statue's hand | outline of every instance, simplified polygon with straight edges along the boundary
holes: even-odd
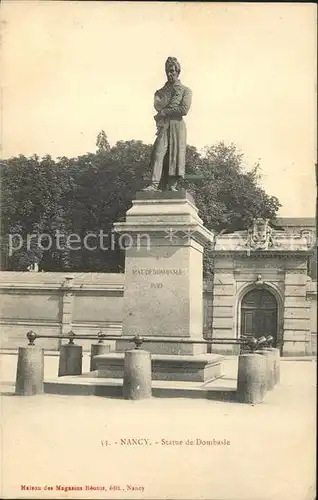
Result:
[[[165,115],[163,112],[163,110],[159,112],[154,116],[155,121],[158,122],[163,119],[164,119]]]
[[[160,112],[164,107],[166,104],[166,100],[164,96],[160,94],[156,93],[154,99],[154,106],[156,110],[156,111]]]

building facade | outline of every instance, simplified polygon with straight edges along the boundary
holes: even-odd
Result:
[[[314,271],[315,237],[314,219],[308,220],[306,228],[302,223],[296,224],[294,218],[292,226],[272,225],[263,220],[255,221],[251,229],[217,237],[213,248],[214,274],[204,281],[203,304],[203,334],[205,338],[239,338],[243,335],[272,335],[283,356],[316,355],[317,324],[316,317],[317,289]],[[120,336],[123,313],[124,274],[102,273],[74,273],[71,277],[63,273],[27,272],[0,272],[0,293],[1,297],[0,316],[0,346],[4,349],[13,349],[26,344],[26,332],[31,329],[39,334],[50,335],[66,334],[71,330],[79,334],[96,334],[100,331],[107,334]],[[58,350],[60,343],[59,339],[41,339],[38,344],[50,350]],[[235,348],[215,344],[212,352],[235,353]],[[84,348],[89,350],[89,341],[82,341]]]
[[[314,249],[314,228],[293,225],[292,229],[280,226],[278,230],[266,220],[257,218],[248,230],[220,236],[216,241],[214,251],[213,312],[211,334],[217,338],[238,338],[251,335],[258,337],[262,335],[273,335],[274,345],[279,346],[283,355],[307,355],[312,353],[316,340],[316,328],[314,324],[316,316],[316,284],[310,275],[310,270],[314,268],[312,264]],[[217,346],[216,352],[232,352],[227,346]]]

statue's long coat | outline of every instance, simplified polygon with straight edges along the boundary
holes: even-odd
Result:
[[[188,112],[190,108],[192,99],[192,93],[190,89],[184,85],[178,80],[173,86],[167,82],[161,89],[156,91],[154,98],[154,106],[157,111],[166,110],[167,115],[163,120],[157,121],[157,138],[154,144],[152,158],[152,167],[155,168],[159,166],[154,165],[157,156],[156,153],[161,151],[168,146],[168,176],[184,176],[185,170],[186,138],[186,126],[183,118]]]

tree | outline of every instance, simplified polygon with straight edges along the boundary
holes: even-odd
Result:
[[[151,146],[139,141],[118,141],[114,147],[109,146],[105,132],[101,131],[97,139],[100,149],[96,154],[90,153],[74,158],[61,157],[54,161],[49,155],[43,158],[19,156],[2,162],[2,239],[5,250],[4,269],[24,269],[36,260],[44,270],[60,270],[114,272],[123,271],[124,253],[118,248],[116,236],[112,232],[114,222],[122,220],[130,206],[136,192],[141,190],[149,183]],[[273,218],[280,205],[278,199],[265,193],[260,184],[260,168],[258,164],[249,170],[244,163],[244,155],[234,146],[220,143],[209,147],[201,155],[194,146],[187,146],[186,161],[186,175],[202,176],[203,180],[194,182],[184,181],[184,185],[193,194],[201,217],[208,228],[216,232],[237,230],[247,228],[254,217]],[[35,238],[28,249],[24,247],[8,255],[8,237],[14,233],[20,235],[25,240],[29,234],[46,235],[47,240],[52,240],[52,245],[46,250],[40,249]],[[75,233],[81,242],[81,247],[65,246],[58,248],[56,234],[58,229],[66,238]],[[212,270],[213,262],[206,251],[204,265],[206,273]],[[101,231],[105,235],[107,250],[101,248],[97,238]],[[89,246],[82,245],[86,238],[91,238]],[[47,246],[44,238],[41,246]]]
[[[260,165],[256,164],[249,171],[244,163],[244,156],[234,144],[226,145],[221,142],[215,145],[207,147],[203,155],[196,160],[194,173],[202,175],[203,180],[196,183],[188,183],[188,189],[193,192],[201,217],[208,228],[212,230],[229,232],[246,229],[256,217],[274,218],[277,211],[281,205],[276,197],[268,195],[260,185],[261,176]]]
[[[108,250],[83,248],[79,251],[70,252],[73,269],[79,271],[94,271],[115,272],[124,268],[124,256],[116,244],[117,239],[116,235],[112,233],[113,223],[123,218],[131,203],[137,191],[143,189],[148,182],[143,178],[149,174],[149,160],[151,148],[140,141],[119,141],[115,146],[111,148],[108,154],[89,154],[80,156],[68,171],[72,186],[67,195],[66,200],[68,219],[74,233],[78,234],[82,242],[87,234],[100,234],[100,230],[105,236],[105,247],[109,246]],[[110,243],[115,240],[115,245]]]
[[[109,153],[110,151],[110,146],[108,141],[107,136],[104,130],[101,130],[97,137],[96,144],[97,150],[97,154],[104,153]]]
[[[29,265],[41,261],[43,256],[50,254],[54,262],[54,250],[55,254],[56,264],[53,269],[57,269],[65,259],[65,252],[56,252],[51,234],[57,229],[64,230],[67,225],[67,220],[62,202],[64,192],[67,188],[67,176],[65,166],[57,163],[48,155],[41,159],[35,154],[30,159],[20,154],[20,156],[1,162],[1,215],[2,261],[6,269],[19,270],[26,270]],[[48,248],[49,252],[47,254],[44,248]]]

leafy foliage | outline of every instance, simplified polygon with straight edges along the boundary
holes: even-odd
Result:
[[[281,205],[276,197],[267,195],[258,182],[261,178],[259,163],[248,171],[244,165],[244,155],[239,152],[234,144],[227,146],[222,142],[216,145],[207,147],[203,155],[196,162],[196,173],[206,177],[206,181],[188,185],[188,189],[193,192],[201,217],[208,228],[220,231],[230,232],[247,228],[255,217],[273,218]]]
[[[108,141],[107,136],[104,130],[101,130],[98,135],[96,141],[97,153],[108,152],[111,150],[110,145]]]
[[[151,174],[149,165],[151,146],[135,140],[118,142],[110,148],[105,132],[101,131],[97,138],[97,152],[73,158],[61,157],[54,161],[49,155],[41,158],[35,155],[29,158],[21,155],[1,162],[2,185],[1,190],[2,212],[1,242],[2,250],[2,269],[25,270],[31,263],[38,262],[40,270],[53,271],[73,270],[78,271],[123,272],[124,257],[117,244],[115,235],[111,234],[113,222],[123,219],[136,193],[147,185]],[[208,147],[201,155],[194,146],[187,146],[186,175],[202,176],[205,180],[184,181],[186,188],[193,193],[201,217],[208,228],[220,232],[246,228],[254,217],[263,216],[269,218],[274,217],[280,205],[277,198],[267,195],[260,185],[260,169],[258,164],[248,171],[245,167],[243,154],[234,146],[221,143]],[[81,242],[92,233],[99,235],[101,231],[108,236],[103,242],[108,251],[100,248],[99,240],[94,239],[88,240],[91,249],[76,245],[66,247],[64,240],[78,236]],[[21,248],[10,252],[9,244],[15,234],[15,243],[23,241]],[[205,269],[208,273],[214,265],[205,255]],[[32,239],[28,241],[28,236],[33,235]]]

